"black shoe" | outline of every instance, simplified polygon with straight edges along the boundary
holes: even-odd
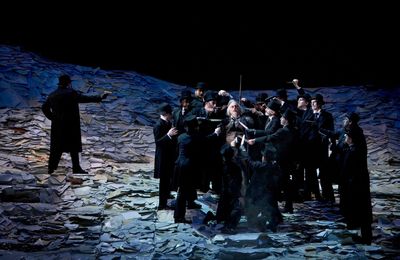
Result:
[[[175,223],[183,223],[190,224],[193,222],[184,218],[175,218]]]
[[[208,211],[204,219],[203,220],[203,224],[206,225],[208,224],[208,222],[216,219],[216,216],[210,211]]]
[[[275,225],[270,223],[266,225],[266,228],[271,230],[272,232],[276,233],[277,231],[277,225]]]
[[[190,209],[201,209],[202,206],[201,205],[194,202],[190,202],[192,203],[188,203],[187,208]]]
[[[282,213],[286,213],[293,214],[293,208],[287,207],[286,207],[282,210],[281,211]]]
[[[366,239],[357,235],[353,235],[352,238],[353,241],[357,244],[362,244],[371,245],[371,241],[372,242],[370,239]]]
[[[226,227],[224,226],[220,231],[221,231],[221,233],[225,234],[229,234],[233,235],[238,233],[234,230],[236,229]]]

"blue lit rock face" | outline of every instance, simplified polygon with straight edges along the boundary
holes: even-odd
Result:
[[[117,257],[178,259],[197,258],[204,259],[227,258],[242,259],[276,257],[298,259],[309,257],[322,259],[345,258],[394,258],[399,232],[399,221],[400,171],[398,165],[388,166],[399,161],[400,126],[399,115],[399,88],[388,90],[377,89],[371,90],[361,86],[306,89],[312,95],[320,92],[324,97],[327,110],[334,114],[336,127],[340,128],[344,113],[350,110],[361,114],[360,123],[366,133],[368,144],[374,221],[373,225],[374,239],[372,246],[355,245],[351,238],[354,232],[345,229],[338,211],[338,207],[330,207],[315,201],[294,204],[295,215],[284,215],[284,224],[280,225],[276,233],[261,233],[247,228],[245,220],[240,222],[237,235],[220,234],[219,225],[203,225],[202,221],[207,210],[215,210],[217,200],[213,194],[199,194],[199,201],[203,206],[203,210],[188,210],[187,217],[193,219],[193,225],[173,224],[173,211],[157,211],[158,201],[158,180],[153,178],[154,141],[152,131],[154,120],[158,117],[155,111],[158,103],[167,102],[176,106],[180,92],[184,87],[133,72],[125,71],[110,71],[48,61],[34,54],[23,52],[14,47],[0,46],[0,258],[15,259],[23,257],[27,259],[64,258],[112,259]],[[74,88],[88,94],[96,94],[106,90],[114,92],[102,104],[80,104],[83,148],[82,165],[90,174],[71,174],[70,157],[64,154],[58,170],[50,176],[46,169],[49,151],[50,123],[41,112],[40,108],[47,95],[55,90],[60,74],[69,74],[72,78]],[[244,91],[242,95],[253,101],[258,92]],[[289,99],[296,99],[296,90],[289,89]],[[275,91],[266,91],[271,97]],[[237,97],[238,92],[230,92]]]
[[[0,108],[38,108],[45,99],[57,86],[58,78],[61,74],[69,74],[72,78],[74,88],[88,94],[101,93],[104,89],[114,93],[101,106],[101,114],[117,117],[127,124],[152,125],[158,116],[155,112],[157,105],[163,102],[178,105],[178,96],[184,87],[130,71],[106,71],[99,68],[92,68],[68,64],[62,64],[46,60],[32,53],[22,52],[17,48],[5,46],[0,46]],[[360,124],[363,128],[367,137],[369,152],[369,164],[383,164],[400,161],[400,114],[400,87],[388,90],[380,89],[371,90],[362,86],[345,86],[315,89],[308,89],[304,86],[311,95],[318,93],[323,95],[326,102],[325,108],[334,115],[336,128],[340,129],[344,113],[351,111],[357,111],[361,117]],[[259,91],[244,91],[242,96],[254,100]],[[294,88],[288,90],[289,98],[296,99],[296,92]],[[269,96],[274,95],[274,91],[268,90]],[[232,92],[233,96],[238,96],[238,92]]]
[[[26,108],[39,107],[49,93],[55,90],[57,86],[58,78],[61,74],[67,74],[71,76],[73,88],[87,94],[91,94],[100,93],[104,90],[112,91],[113,93],[104,105],[105,111],[116,111],[122,115],[126,121],[137,121],[137,123],[150,125],[156,116],[155,109],[159,103],[166,102],[173,104],[177,104],[176,96],[184,87],[133,72],[125,71],[105,71],[98,68],[92,68],[68,64],[61,64],[45,60],[32,53],[20,52],[17,48],[2,46],[0,48],[0,108]]]

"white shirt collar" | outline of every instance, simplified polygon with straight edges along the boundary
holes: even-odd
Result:
[[[165,121],[168,122],[169,122],[166,118],[165,116],[161,115],[160,114],[160,118]]]

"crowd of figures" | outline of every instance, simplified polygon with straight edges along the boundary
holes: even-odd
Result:
[[[219,200],[216,216],[210,213],[206,215],[204,222],[214,219],[224,225],[222,232],[234,233],[242,215],[246,215],[248,226],[263,231],[270,229],[274,232],[283,220],[281,212],[293,213],[293,202],[301,202],[314,199],[332,205],[336,203],[332,184],[336,182],[339,186],[340,209],[349,229],[361,228],[361,237],[355,237],[359,242],[370,244],[372,239],[371,223],[372,217],[367,159],[367,148],[364,134],[358,124],[359,116],[353,112],[347,113],[341,130],[335,132],[332,114],[323,109],[324,99],[319,93],[312,97],[294,79],[292,83],[298,91],[297,100],[289,100],[285,89],[277,90],[275,96],[270,97],[265,93],[259,94],[254,103],[244,98],[236,100],[226,91],[205,91],[206,83],[198,83],[194,95],[188,90],[184,90],[179,98],[180,106],[174,109],[168,104],[161,104],[158,111],[161,117],[153,128],[156,146],[154,177],[160,179],[159,210],[172,209],[167,204],[172,189],[178,192],[174,209],[175,223],[191,223],[185,217],[186,208],[196,209],[202,207],[194,201],[197,199],[197,190],[219,194]],[[285,201],[284,208],[279,208],[278,201]]]
[[[372,215],[367,158],[367,147],[363,130],[358,126],[359,116],[353,112],[346,113],[341,131],[334,131],[334,120],[331,114],[323,109],[324,97],[318,94],[312,97],[298,85],[298,80],[292,80],[298,92],[297,100],[288,100],[287,93],[284,89],[277,90],[276,96],[269,97],[266,93],[258,95],[255,104],[242,97],[238,102],[226,91],[205,91],[205,83],[199,83],[193,97],[191,91],[184,90],[179,98],[180,106],[174,109],[168,104],[161,104],[158,110],[160,117],[153,129],[156,146],[154,177],[160,179],[159,190],[159,210],[171,209],[167,204],[173,190],[178,191],[174,211],[175,223],[190,223],[185,217],[186,208],[195,209],[202,208],[195,201],[197,197],[197,190],[218,194],[219,198],[216,216],[207,213],[204,222],[214,219],[224,225],[222,232],[234,233],[242,215],[246,215],[248,226],[262,231],[269,230],[276,231],[278,226],[283,220],[281,212],[293,213],[293,202],[300,202],[314,199],[334,205],[335,201],[332,183],[339,183],[340,208],[349,229],[361,228],[361,237],[354,237],[363,243],[370,244],[372,239],[371,223]],[[82,150],[80,127],[79,103],[100,102],[110,93],[106,92],[98,96],[86,96],[72,89],[71,79],[67,74],[59,77],[58,89],[51,93],[42,107],[43,112],[51,122],[51,138],[48,170],[50,175],[57,169],[62,153],[66,152],[71,154],[73,173],[88,173],[81,168],[78,155]],[[277,201],[285,201],[285,206],[281,211]]]

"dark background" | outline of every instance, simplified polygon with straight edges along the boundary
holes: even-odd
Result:
[[[309,87],[347,85],[365,85],[371,87],[390,87],[399,85],[397,61],[400,57],[400,46],[398,22],[387,10],[372,8],[366,11],[358,6],[354,11],[341,12],[348,7],[339,8],[339,12],[327,13],[328,7],[313,11],[311,15],[298,11],[278,10],[263,7],[261,11],[256,7],[244,8],[237,6],[234,10],[209,8],[194,8],[183,10],[184,6],[163,8],[162,6],[109,5],[103,4],[100,9],[95,9],[91,6],[70,6],[65,2],[59,6],[29,7],[24,9],[14,6],[3,10],[8,15],[2,18],[0,44],[19,46],[24,50],[31,51],[56,61],[106,69],[131,70],[183,85],[194,86],[197,81],[205,81],[213,89],[237,89],[239,85],[239,75],[243,74],[243,89],[270,89],[281,87],[294,78],[300,79],[301,85]]]

